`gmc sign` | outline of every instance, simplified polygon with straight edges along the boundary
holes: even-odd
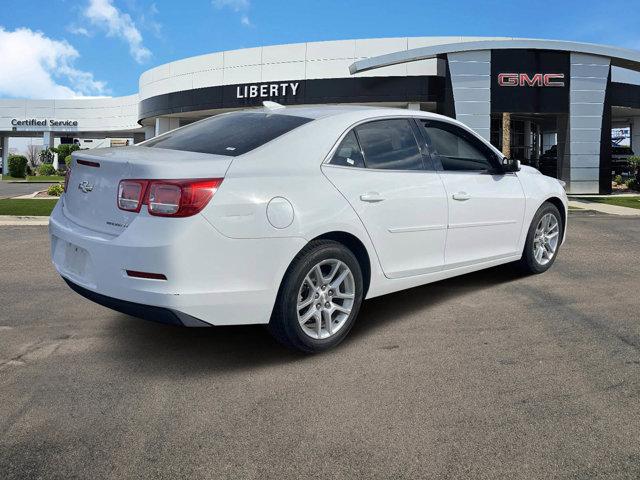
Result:
[[[531,76],[526,73],[498,73],[498,85],[502,87],[564,87],[565,85],[564,79],[565,75],[561,73],[547,73],[549,74],[536,73]]]

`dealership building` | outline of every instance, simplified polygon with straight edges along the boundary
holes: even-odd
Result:
[[[396,107],[435,112],[458,119],[503,150],[507,141],[511,156],[565,181],[570,193],[608,193],[611,189],[611,165],[612,145],[627,145],[640,154],[640,51],[576,42],[506,38],[461,37],[413,37],[315,42],[261,47],[214,53],[166,63],[141,74],[138,93],[124,97],[62,100],[0,99],[0,139],[4,169],[11,137],[42,137],[45,147],[62,143],[104,139],[126,138],[135,143],[205,117],[242,108],[257,107],[266,99],[288,105],[333,104],[361,104]]]

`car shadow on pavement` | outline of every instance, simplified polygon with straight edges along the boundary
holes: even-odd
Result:
[[[368,335],[380,327],[401,317],[405,317],[439,303],[452,302],[465,293],[477,291],[516,281],[524,276],[518,265],[511,263],[416,287],[366,301],[363,305],[358,319],[350,335],[353,340],[359,336]]]
[[[114,357],[130,364],[138,373],[163,375],[178,371],[183,375],[220,372],[247,369],[274,364],[314,361],[315,357],[288,350],[272,339],[265,327],[261,325],[205,328],[186,328],[160,324],[114,313],[107,329]],[[387,323],[442,302],[453,301],[460,295],[510,282],[523,276],[513,265],[505,265],[371,299],[365,302],[358,319],[345,344],[322,355],[339,354],[341,349],[358,342],[359,337],[368,336]]]

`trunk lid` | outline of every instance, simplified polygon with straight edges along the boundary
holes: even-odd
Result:
[[[143,214],[145,206],[139,214],[120,210],[117,205],[117,192],[120,179],[178,179],[201,178],[223,178],[233,159],[227,156],[136,146],[77,151],[73,153],[72,169],[67,190],[64,196],[64,213],[72,221],[86,228],[105,233],[117,235],[122,232],[137,215]],[[81,162],[99,163],[99,166],[90,166]]]

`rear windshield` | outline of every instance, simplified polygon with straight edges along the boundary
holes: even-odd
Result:
[[[274,139],[302,125],[311,121],[311,119],[302,117],[278,114],[240,112],[215,116],[184,127],[157,138],[145,142],[140,146],[231,156],[239,156],[269,142]]]

